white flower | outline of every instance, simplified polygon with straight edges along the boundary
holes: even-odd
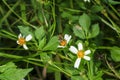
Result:
[[[86,1],[90,2],[90,0],[84,0],[84,2],[88,2]]]
[[[31,40],[32,39],[32,35],[30,34],[25,37],[21,35],[23,34],[19,34],[18,37],[17,44],[22,45],[20,46],[24,46],[22,47],[27,50],[28,48],[26,44],[26,42]]]
[[[60,44],[57,46],[60,48],[64,48],[69,42],[71,38],[71,35],[65,34],[64,37],[64,39],[60,40]]]
[[[83,48],[83,47],[82,43],[80,43],[78,44],[78,48],[77,50],[74,46],[70,46],[69,50],[73,53],[78,55],[76,56],[78,57],[75,62],[74,64],[74,68],[78,68],[80,64],[81,60],[81,58],[85,58],[84,59],[89,61],[90,59],[90,57],[88,56],[86,56],[92,52],[89,50],[84,51]]]

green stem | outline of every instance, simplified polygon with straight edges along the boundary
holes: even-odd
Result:
[[[109,72],[105,70],[103,70],[104,73],[110,76],[112,76],[116,78],[116,76],[112,73]]]
[[[12,9],[13,10],[20,4],[20,0],[18,1],[17,1],[13,7],[5,14],[4,13],[5,16],[0,20],[0,24],[2,24],[3,21],[6,21],[4,20],[8,18],[7,17],[12,13]],[[5,2],[5,0],[3,0],[1,1]]]
[[[38,29],[36,27],[23,19],[8,5],[10,4],[7,4],[6,0],[2,0],[3,2],[11,11],[13,13],[20,19],[28,25],[34,28],[34,29]]]
[[[70,0],[70,7],[73,8],[73,0]]]
[[[110,4],[109,5],[116,14],[120,17],[120,15],[114,7]]]
[[[25,2],[22,2],[20,5],[21,11],[21,15],[22,19],[25,19],[23,20],[26,21],[22,23],[27,24],[25,22],[27,22],[26,11],[26,7]]]
[[[114,67],[109,64],[106,58],[105,56],[105,58],[106,62],[110,70],[115,74],[116,78],[120,79],[120,75],[114,68]]]
[[[91,59],[89,63],[87,63],[88,67],[88,74],[89,80],[93,80],[93,75],[94,77],[93,72],[93,61]]]
[[[43,10],[42,6],[41,4],[42,13],[44,20],[45,23],[48,28],[48,23],[46,18],[45,15],[44,11]]]
[[[17,59],[24,60],[25,59],[37,62],[42,62],[42,60],[34,58],[30,58],[30,56],[24,56],[26,57],[15,55],[9,54],[0,52],[0,56],[2,57],[9,58]]]
[[[53,18],[54,22],[52,26],[52,30],[53,28],[51,36],[52,37],[55,31],[56,26],[56,22],[55,13],[55,0],[53,0],[53,4],[52,8]]]
[[[61,73],[58,71],[56,71],[55,74],[55,80],[61,80]],[[61,63],[61,61],[58,55],[57,54],[55,58],[56,62]],[[60,67],[61,67],[61,66],[60,65]]]
[[[110,47],[100,46],[95,49],[112,49],[112,47]]]
[[[64,73],[68,76],[71,77],[71,74],[67,72],[53,63],[51,61],[47,62],[52,66],[59,70],[60,71]]]

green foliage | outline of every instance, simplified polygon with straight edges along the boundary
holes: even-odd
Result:
[[[35,35],[36,39],[41,40],[45,35],[44,27],[41,27],[35,30]]]
[[[44,45],[45,47],[46,42],[46,38],[41,39],[43,40],[39,40],[38,47],[39,49],[43,49]]]
[[[44,50],[56,50],[59,43],[58,41],[58,37],[57,36],[53,36],[49,41],[47,44],[43,49]]]
[[[119,62],[120,60],[120,48],[118,47],[114,47],[109,51],[111,52],[111,56],[114,61]]]
[[[5,64],[0,67],[0,80],[22,80],[25,76],[25,80],[54,80],[70,80],[68,79],[75,80],[116,80],[120,79],[120,64],[119,66],[120,58],[120,46],[119,42],[120,38],[120,13],[119,15],[120,9],[120,5],[119,7],[120,1],[118,0],[28,0],[1,0],[0,5],[0,60],[0,64]],[[81,42],[84,48],[83,51],[90,50],[91,53],[88,56],[90,57],[90,61],[86,61],[87,57],[80,57],[82,58],[78,69],[74,68],[75,60],[79,56],[74,54],[70,51],[70,47],[75,46],[78,50],[78,43]],[[69,36],[64,37],[65,34],[69,34],[71,37],[70,41],[68,41]],[[32,34],[32,40],[29,40],[28,34]],[[23,35],[23,38],[17,38],[20,33]],[[17,68],[18,64],[20,68],[21,67],[26,69]],[[24,49],[27,45],[28,49]],[[30,77],[28,74],[30,71]],[[22,44],[17,44],[18,42]],[[63,47],[58,47],[60,45]],[[15,61],[16,65],[13,63]]]
[[[109,0],[108,2],[113,5],[120,4],[120,2],[119,1]]]
[[[91,10],[93,13],[97,13],[103,10],[103,6],[97,5],[93,5],[91,9]]]
[[[40,53],[40,57],[42,61],[46,62],[45,63],[49,61],[50,60],[50,56],[46,53],[42,52],[44,53]]]
[[[22,34],[26,36],[29,34],[30,34],[30,28],[25,26],[18,26],[19,29]]]
[[[85,35],[83,30],[79,27],[73,27],[74,34],[78,37],[82,39],[85,39]]]
[[[73,76],[72,75],[71,80],[86,80],[84,79],[79,76]]]
[[[80,26],[82,27],[83,31],[85,31],[85,35],[87,35],[88,32],[90,27],[91,23],[90,17],[86,14],[84,12],[84,14],[80,16],[79,21]]]
[[[96,37],[99,33],[100,29],[99,30],[99,25],[97,24],[95,24],[91,26],[91,32],[90,32],[88,37],[91,38],[92,38]]]
[[[10,62],[4,65],[0,66],[0,73],[1,71],[0,76],[0,80],[22,80],[32,69],[33,68],[25,69],[21,69],[17,68],[17,67],[14,63]]]
[[[99,30],[99,25],[97,24],[93,24],[90,28],[91,21],[89,16],[85,14],[84,13],[81,17],[80,15],[79,22],[80,26],[76,25],[78,26],[73,27],[74,34],[78,37],[82,39],[94,38],[95,37],[99,34],[100,28]]]

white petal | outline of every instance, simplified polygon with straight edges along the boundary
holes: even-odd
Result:
[[[16,41],[18,45],[19,43],[18,39],[17,41]]]
[[[78,50],[73,46],[69,46],[71,47],[69,49],[72,53],[77,54]]]
[[[69,38],[69,35],[67,34],[65,34],[64,37],[65,40]]]
[[[88,56],[84,56],[84,59],[89,61],[90,59],[90,57]]]
[[[74,64],[74,68],[78,68],[80,64],[81,60],[81,58],[77,58]]]
[[[71,35],[65,34],[64,38],[67,42],[68,43],[70,41],[71,37]]]
[[[23,47],[26,51],[28,48],[26,45],[27,44],[24,44]]]
[[[86,54],[84,55],[87,55],[91,53],[91,51],[90,50],[86,50],[84,53]]]
[[[82,43],[79,43],[78,46],[78,50],[83,50],[83,46]]]
[[[84,2],[88,2],[86,1],[90,2],[90,0],[84,0]]]
[[[30,33],[28,36],[27,35],[25,40],[28,41],[32,39],[32,35]]]
[[[62,46],[58,45],[58,48],[65,48],[65,46]]]
[[[21,38],[22,36],[21,32],[18,36],[18,38]]]

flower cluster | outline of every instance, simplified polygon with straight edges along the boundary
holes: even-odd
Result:
[[[77,55],[77,58],[74,65],[74,68],[79,68],[80,63],[82,58],[83,58],[88,61],[90,60],[90,57],[88,56],[86,56],[92,52],[89,50],[84,51],[82,43],[78,43],[78,49],[73,46],[70,46],[69,50],[73,53]],[[65,48],[66,46],[69,42],[71,38],[71,35],[65,34],[64,37],[64,39],[60,40],[60,44],[57,46],[60,48]]]
[[[76,47],[72,46],[70,46],[69,50],[73,53],[77,55],[77,58],[74,64],[74,68],[79,68],[80,63],[82,58],[83,58],[88,61],[90,60],[90,57],[88,56],[86,56],[92,52],[89,50],[84,51],[82,43],[78,43],[78,50]],[[26,44],[26,42],[30,41],[32,39],[32,35],[30,34],[26,36],[22,36],[22,34],[19,34],[18,37],[17,44],[21,45],[21,47],[22,45],[25,50],[29,49],[28,48]],[[58,48],[65,48],[69,42],[71,38],[71,35],[66,34],[65,33],[64,38],[60,39],[59,42]]]

